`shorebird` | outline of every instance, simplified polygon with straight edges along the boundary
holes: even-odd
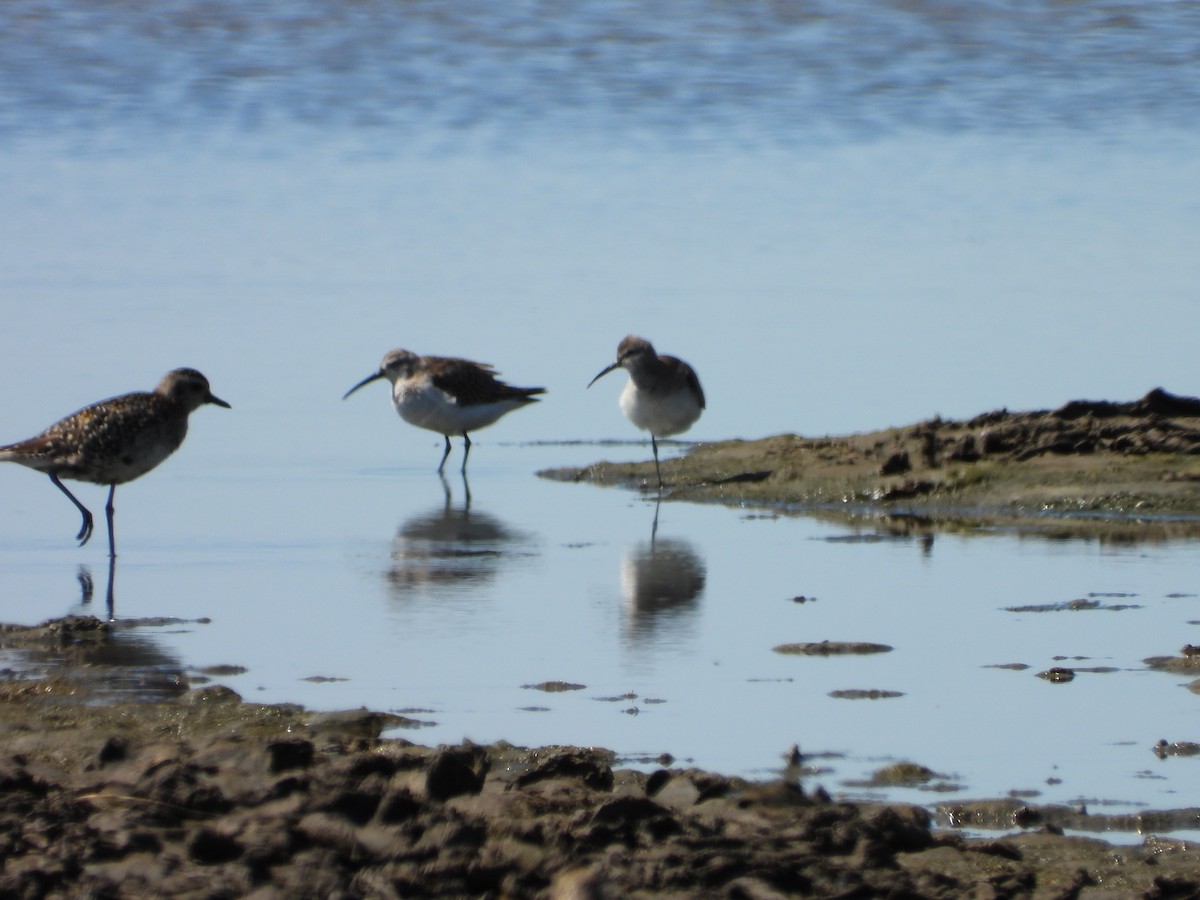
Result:
[[[691,366],[676,357],[657,354],[649,341],[630,334],[618,346],[616,361],[597,374],[589,384],[589,388],[601,377],[618,368],[625,368],[629,374],[629,380],[620,397],[619,404],[626,417],[639,429],[648,431],[651,436],[659,490],[663,488],[656,438],[672,436],[686,431],[697,421],[705,407],[705,397],[698,378]]]
[[[418,355],[404,349],[395,349],[385,355],[378,370],[347,391],[343,400],[365,385],[379,379],[386,379],[392,384],[392,402],[401,418],[410,424],[442,434],[445,439],[445,448],[437,472],[442,473],[451,449],[450,435],[461,434],[464,440],[464,455],[461,470],[465,474],[471,443],[468,433],[492,424],[508,412],[537,401],[535,395],[546,392],[543,387],[525,388],[513,387],[499,380],[492,366],[463,359]]]
[[[189,414],[205,403],[227,408],[231,405],[213,395],[206,377],[192,368],[178,368],[166,374],[153,392],[134,392],[92,404],[53,424],[35,437],[0,448],[0,461],[15,462],[44,473],[69,498],[82,515],[82,526],[76,538],[83,547],[93,533],[93,515],[59,479],[65,478],[110,486],[106,508],[110,558],[116,558],[113,524],[115,486],[131,481],[152,470],[178,449],[186,436]]]

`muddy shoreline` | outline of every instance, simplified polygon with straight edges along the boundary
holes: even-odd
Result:
[[[634,772],[604,748],[470,745],[427,747],[395,735],[419,738],[421,721],[368,710],[318,714],[294,705],[249,703],[221,684],[222,671],[168,672],[155,658],[114,660],[114,640],[139,624],[80,617],[51,620],[38,626],[0,626],[0,736],[0,897],[385,897],[464,896],[579,898],[724,896],[731,897],[1200,897],[1200,847],[1168,836],[1200,824],[1200,809],[1184,807],[1119,817],[1009,797],[937,804],[933,813],[919,806],[837,802],[821,788],[798,751],[771,781],[753,782],[685,767],[665,757],[652,772]],[[1200,401],[1156,390],[1131,403],[1077,402],[1052,411],[991,413],[961,422],[934,421],[843,438],[778,437],[698,446],[663,465],[670,499],[743,504],[832,516],[893,533],[981,527],[1031,529],[1122,540],[1155,540],[1200,533]],[[544,477],[649,490],[653,463],[544,471]],[[1200,658],[1184,649],[1179,656],[1145,662],[1191,674]],[[1107,830],[1144,835],[1138,845],[1113,845],[1102,839]],[[1162,743],[1146,753],[1184,754],[1200,748]],[[138,689],[113,688],[108,675],[117,670]],[[966,839],[960,827],[997,835]]]
[[[911,529],[1012,528],[1147,539],[1200,535],[1200,399],[1178,396],[1156,387],[1139,400],[1126,402],[1077,400],[1056,409],[1019,412],[999,410],[958,421],[936,418],[910,425],[845,436],[803,437],[795,434],[693,445],[683,456],[663,461],[664,499],[756,506]],[[589,466],[545,470],[537,474],[548,479],[630,488],[648,492],[656,491],[653,460],[637,463],[598,462]]]
[[[159,673],[148,699],[132,701],[97,692],[112,642],[125,624],[72,616],[33,626],[0,626],[0,648],[10,665],[0,683],[0,897],[385,897],[464,896],[583,898],[728,896],[1073,897],[1200,896],[1200,845],[1150,835],[1139,846],[1113,846],[1100,839],[1063,836],[1062,830],[1171,830],[1200,820],[1200,810],[1149,811],[1119,823],[1081,809],[1034,805],[1013,798],[943,805],[935,818],[920,806],[836,802],[812,779],[798,753],[773,781],[753,782],[680,766],[667,757],[650,773],[622,768],[610,750],[576,747],[519,748],[505,744],[427,747],[395,736],[422,723],[399,715],[361,710],[318,714],[290,704],[251,704],[206,674]],[[989,839],[965,839],[953,825],[1021,833]]]

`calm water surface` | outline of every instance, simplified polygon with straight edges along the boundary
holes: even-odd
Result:
[[[1200,219],[1200,14],[1193,3],[515,3],[123,3],[18,0],[0,7],[0,385],[0,442],[26,437],[88,401],[153,384],[170,367],[193,364],[235,408],[199,410],[184,450],[147,479],[118,490],[117,617],[179,620],[121,637],[138,660],[172,670],[232,663],[249,671],[222,680],[252,700],[400,710],[427,724],[416,740],[602,743],[629,757],[667,753],[718,770],[766,777],[795,742],[827,768],[812,781],[861,797],[853,781],[898,758],[923,763],[975,798],[1020,789],[1112,809],[1189,806],[1197,792],[1200,762],[1154,758],[1155,740],[1194,740],[1197,696],[1140,662],[1194,641],[1200,606],[1195,542],[1115,544],[994,534],[865,540],[840,525],[749,510],[662,505],[630,493],[537,480],[541,467],[646,457],[642,444],[559,443],[635,437],[616,407],[617,382],[583,388],[633,330],[697,366],[710,401],[693,439],[836,433],[997,408],[1044,408],[1078,397],[1130,399],[1157,385],[1194,395]],[[547,386],[547,400],[477,435],[469,486],[433,475],[441,439],[402,425],[381,388],[339,400],[393,346],[488,360],[515,384]],[[86,608],[103,614],[104,540],[75,549],[76,513],[44,478],[11,465],[0,473],[0,620],[25,623]],[[810,659],[773,653],[778,644],[824,639],[878,641],[896,649],[873,657]],[[1055,686],[1033,676],[1062,659],[1101,671]],[[1120,610],[1012,612],[1081,598]],[[833,690],[896,690],[893,699],[841,700]],[[524,687],[552,679],[585,686],[554,695]],[[80,569],[98,585],[96,599],[80,607]],[[83,486],[78,493],[96,511],[104,491]]]

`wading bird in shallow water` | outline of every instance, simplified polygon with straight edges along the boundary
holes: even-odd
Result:
[[[659,491],[663,488],[656,438],[672,436],[686,431],[697,421],[705,407],[705,397],[698,378],[691,366],[676,357],[657,354],[649,341],[630,334],[618,346],[616,361],[597,374],[589,384],[589,388],[601,377],[618,368],[625,368],[629,374],[629,380],[620,397],[619,404],[626,417],[639,429],[648,431],[651,435]]]
[[[377,372],[367,377],[346,392],[343,400],[365,385],[379,379],[386,379],[392,384],[392,402],[401,418],[410,424],[442,434],[445,439],[445,449],[437,471],[441,473],[451,450],[450,435],[461,434],[464,440],[464,454],[461,471],[465,473],[471,444],[469,433],[492,424],[508,412],[537,401],[536,395],[546,393],[543,387],[521,388],[508,385],[498,379],[492,366],[461,359],[419,355],[397,348],[385,355]]]
[[[186,436],[189,414],[205,403],[229,408],[229,404],[213,395],[206,377],[192,368],[179,368],[166,374],[153,392],[134,392],[93,404],[57,422],[35,437],[0,448],[0,461],[11,461],[47,474],[83,515],[82,525],[77,537],[83,547],[93,534],[93,515],[62,483],[60,477],[110,486],[106,508],[110,557],[116,557],[113,524],[115,486],[136,479],[159,465],[179,447]]]

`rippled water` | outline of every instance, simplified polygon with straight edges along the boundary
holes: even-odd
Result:
[[[669,753],[721,771],[767,776],[796,742],[824,767],[811,780],[852,796],[876,793],[855,783],[889,760],[913,758],[974,798],[1036,788],[1043,799],[1119,809],[1189,805],[1200,777],[1194,760],[1155,758],[1156,740],[1192,740],[1197,696],[1140,661],[1179,651],[1199,622],[1194,541],[1105,543],[999,534],[914,536],[744,510],[651,503],[636,494],[537,480],[538,468],[647,456],[632,429],[616,409],[617,381],[584,388],[631,330],[697,366],[710,404],[690,439],[835,433],[993,409],[1051,407],[1078,396],[1130,400],[1156,385],[1194,395],[1200,257],[1198,9],[1193,3],[439,3],[13,2],[0,5],[0,376],[0,442],[25,437],[90,400],[152,385],[167,368],[197,365],[234,409],[201,409],[181,453],[144,480],[119,488],[115,615],[127,623],[118,646],[134,667],[118,691],[172,691],[171,673],[221,664],[247,668],[219,678],[251,699],[400,710],[426,724],[415,739],[601,743],[631,758]],[[441,439],[402,425],[381,388],[338,399],[393,346],[488,360],[515,384],[547,386],[546,400],[474,436],[470,485],[433,475]],[[102,606],[108,574],[102,539],[75,549],[76,513],[45,478],[10,465],[0,470],[0,620],[20,623]],[[808,659],[774,653],[779,644],[822,639],[878,641],[896,649],[871,657]],[[1061,686],[1033,677],[1062,658],[1093,671]],[[892,699],[840,700],[834,691],[895,690]],[[1101,609],[1030,611],[1083,598]],[[550,680],[585,685],[560,694],[529,688]],[[80,498],[99,510],[104,491],[81,485]],[[925,791],[887,793],[933,803]]]
[[[268,2],[248,6],[235,0],[102,4],[15,1],[0,11],[3,51],[2,123],[20,132],[219,129],[260,135],[286,123],[363,135],[363,140],[427,141],[436,132],[484,132],[504,143],[525,144],[529,132],[606,140],[615,134],[671,143],[693,139],[794,142],[839,135],[880,137],[905,129],[1009,131],[1068,127],[1112,131],[1157,122],[1186,128],[1195,125],[1200,96],[1194,73],[1200,12],[1188,2],[1092,3],[1026,2],[838,2],[834,0],[734,3],[711,0],[603,3],[536,0],[499,5],[482,2]]]

